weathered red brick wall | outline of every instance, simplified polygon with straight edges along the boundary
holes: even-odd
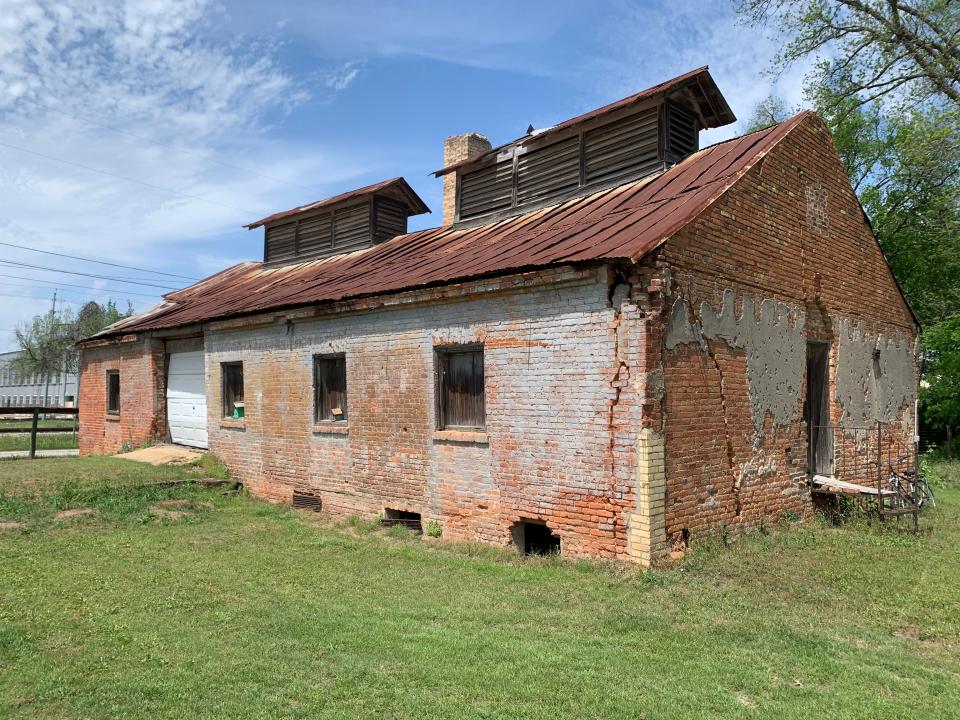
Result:
[[[418,512],[441,523],[446,537],[509,543],[511,524],[523,519],[544,520],[561,538],[565,555],[626,557],[626,514],[633,508],[635,479],[633,454],[642,405],[636,387],[640,317],[629,281],[610,277],[607,268],[549,271],[526,283],[515,277],[417,293],[413,300],[364,310],[362,303],[339,313],[284,322],[236,321],[209,330],[206,339],[210,446],[257,496],[288,503],[295,488],[320,493],[324,509],[338,515],[375,516],[388,508]],[[483,343],[486,381],[486,437],[436,432],[434,412],[434,347],[454,343]],[[312,420],[312,355],[346,353],[348,428],[314,427]],[[221,362],[244,361],[245,419],[241,425],[220,418]],[[611,287],[620,287],[611,301]]]
[[[807,339],[831,342],[830,396],[832,421],[846,436],[881,419],[885,430],[909,446],[917,377],[913,349],[917,329],[865,220],[825,127],[813,116],[802,123],[715,204],[662,248],[657,264],[670,274],[665,314],[663,429],[666,443],[667,533],[676,538],[685,530],[694,536],[727,527],[751,528],[790,511],[804,516],[811,508],[807,484],[807,444],[803,408],[806,386],[805,348]],[[885,373],[875,377],[870,355],[879,344]]]
[[[140,340],[84,349],[81,354],[79,401],[80,415],[79,447],[81,455],[98,454],[111,454],[163,438],[166,432],[165,405],[165,373],[163,344],[159,340]],[[120,370],[120,414],[113,415],[107,413],[107,370]]]

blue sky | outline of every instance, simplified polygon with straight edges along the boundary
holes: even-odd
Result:
[[[776,39],[737,23],[731,0],[482,3],[358,0],[352,2],[165,0],[38,2],[31,0],[0,1],[0,241],[199,278],[262,252],[262,231],[246,232],[240,226],[261,216],[396,175],[404,175],[435,213],[410,220],[414,229],[440,223],[440,182],[428,173],[441,165],[443,137],[468,131],[485,133],[495,144],[522,135],[529,123],[541,128],[707,63],[742,124],[758,101],[774,90],[794,106],[802,103],[802,67],[777,80],[763,74],[777,48]],[[57,283],[67,303],[111,297],[144,310],[159,299],[160,288],[1,264],[0,289],[0,351],[13,348],[11,328],[46,309]],[[180,280],[47,256],[0,245],[0,261],[10,261],[180,286]],[[743,129],[741,124],[707,133],[702,142],[721,140]]]

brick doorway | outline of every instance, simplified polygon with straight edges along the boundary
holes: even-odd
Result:
[[[804,414],[807,425],[808,455],[808,474],[813,475],[831,475],[833,470],[832,465],[832,429],[829,416],[829,344],[822,342],[807,342],[807,389]]]

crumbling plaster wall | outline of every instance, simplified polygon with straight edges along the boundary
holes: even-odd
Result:
[[[913,421],[913,411],[917,388],[917,364],[915,343],[910,341],[901,333],[888,334],[869,331],[860,323],[842,317],[837,324],[836,366],[835,395],[841,409],[840,425],[848,431],[877,423],[900,423],[909,426]],[[908,427],[907,434],[913,434]]]
[[[741,312],[736,311],[736,298],[732,289],[725,289],[722,306],[717,310],[709,302],[702,302],[698,313],[692,313],[685,300],[678,298],[674,302],[665,338],[665,348],[672,350],[682,343],[692,343],[709,353],[708,341],[721,340],[730,348],[742,349],[746,357],[751,416],[757,437],[762,434],[766,415],[770,415],[775,426],[786,426],[795,420],[801,389],[804,383],[806,338],[804,333],[805,315],[804,309],[768,298],[760,301],[759,310],[753,297],[748,296],[743,299]]]

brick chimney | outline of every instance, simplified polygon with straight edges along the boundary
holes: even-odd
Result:
[[[475,133],[447,137],[444,143],[444,167],[460,162],[488,151],[492,148],[491,144],[485,136]],[[456,207],[456,187],[457,177],[456,173],[449,173],[443,176],[444,187],[443,196],[443,225],[449,225],[454,222]]]

